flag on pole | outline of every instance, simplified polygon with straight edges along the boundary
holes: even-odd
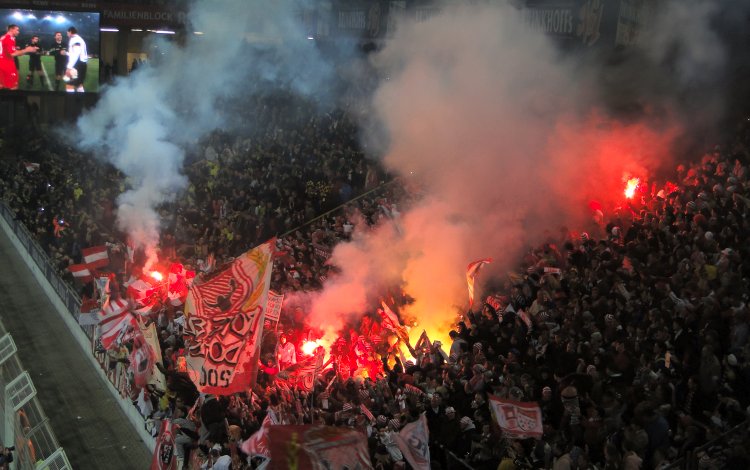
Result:
[[[108,250],[106,245],[92,247],[81,249],[83,255],[84,261],[90,268],[99,268],[107,266],[109,262]]]
[[[422,413],[417,421],[406,424],[402,430],[398,433],[393,433],[393,438],[408,463],[416,470],[430,470],[429,433],[425,413]]]
[[[29,162],[23,162],[24,166],[27,172],[30,173],[35,172],[33,171],[39,170],[40,166],[40,164],[39,163]]]
[[[268,298],[265,318],[269,321],[274,322],[278,322],[280,318],[281,311],[284,297],[284,294],[278,294],[274,292],[269,290],[268,294]]]
[[[512,438],[541,438],[543,433],[542,413],[538,404],[534,402],[519,402],[500,398],[500,397],[489,395],[489,403],[491,411],[503,433]]]
[[[192,283],[186,300],[185,311],[186,322],[184,335],[188,344],[186,364],[189,376],[200,392],[221,395],[226,395],[247,390],[255,381],[259,359],[259,348],[262,335],[272,265],[273,239],[238,257],[224,269],[203,283]]]
[[[408,342],[408,333],[405,327],[400,322],[398,317],[388,306],[385,301],[381,301],[382,309],[378,309],[377,312],[381,318],[382,326],[393,332],[403,341]]]
[[[425,348],[429,349],[433,346],[425,330],[423,330],[423,331],[414,347],[414,349],[418,351],[419,350]]]
[[[492,262],[492,258],[486,258],[484,259],[478,260],[471,263],[467,266],[467,270],[466,275],[468,287],[470,306],[474,305],[473,304],[474,298],[474,292],[475,278],[481,268],[484,264],[488,264]]]
[[[164,419],[161,423],[160,431],[156,442],[150,470],[177,470],[177,465],[175,449],[175,438],[176,426],[168,419]]]
[[[84,284],[90,282],[94,279],[88,265],[84,264],[74,264],[69,266],[68,265],[68,269],[76,280]]]

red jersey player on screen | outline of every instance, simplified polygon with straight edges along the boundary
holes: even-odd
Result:
[[[39,48],[34,46],[30,46],[20,50],[16,50],[16,38],[21,30],[18,25],[12,24],[7,27],[7,33],[0,38],[0,88],[14,90],[18,88],[18,72],[14,61],[14,57],[37,51]]]

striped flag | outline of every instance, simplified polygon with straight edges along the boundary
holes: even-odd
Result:
[[[484,259],[478,260],[471,263],[467,266],[467,271],[466,275],[470,302],[470,306],[474,305],[473,304],[474,298],[474,290],[475,278],[481,268],[484,264],[488,264],[492,262],[492,258],[486,258]]]
[[[105,349],[110,349],[115,343],[125,329],[130,326],[134,327],[137,326],[135,319],[128,310],[128,304],[126,300],[120,299],[111,300],[99,313],[100,338],[102,345]]]
[[[375,422],[375,418],[371,411],[363,404],[362,405],[361,403],[360,408],[362,412],[371,422]]]
[[[91,268],[99,268],[107,266],[109,264],[109,260],[108,251],[106,245],[101,245],[82,249],[82,252],[85,264],[86,264]]]
[[[74,264],[67,267],[72,274],[74,279],[84,284],[93,281],[93,276],[88,265],[84,264]]]
[[[425,394],[425,392],[419,388],[413,385],[407,383],[404,387],[405,393],[413,395],[420,396]]]

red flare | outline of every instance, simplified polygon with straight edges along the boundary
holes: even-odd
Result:
[[[626,187],[624,191],[626,198],[631,199],[633,198],[637,189],[640,183],[640,178],[629,178],[626,183]]]

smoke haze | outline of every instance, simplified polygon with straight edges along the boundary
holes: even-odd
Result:
[[[82,116],[77,123],[77,143],[110,162],[126,175],[129,187],[118,199],[118,225],[137,245],[151,254],[158,243],[160,223],[157,211],[159,204],[170,200],[187,186],[187,182],[181,171],[186,148],[211,131],[224,126],[226,116],[222,111],[223,103],[263,89],[283,88],[306,94],[324,91],[332,68],[321,59],[312,41],[308,41],[303,27],[295,19],[300,2],[285,0],[270,2],[248,2],[240,0],[212,1],[194,1],[189,13],[190,30],[204,33],[200,35],[188,34],[184,44],[176,44],[157,40],[152,51],[158,51],[149,64],[105,89],[96,107]]]
[[[337,246],[332,261],[341,268],[341,275],[329,282],[311,306],[315,321],[359,315],[381,285],[400,284],[416,301],[403,312],[421,326],[410,333],[414,340],[424,327],[433,339],[444,339],[458,312],[468,305],[465,271],[469,262],[491,256],[495,261],[483,269],[478,282],[512,269],[524,249],[542,241],[547,229],[555,235],[563,224],[578,228],[593,227],[587,201],[597,199],[610,208],[623,202],[624,177],[648,177],[673,162],[672,146],[684,129],[674,95],[664,96],[656,106],[644,106],[637,118],[621,121],[613,117],[602,102],[601,64],[562,55],[549,39],[526,28],[518,10],[508,6],[447,6],[442,13],[420,23],[402,21],[395,36],[375,58],[376,67],[387,77],[376,93],[372,106],[380,122],[375,135],[387,134],[383,163],[391,172],[418,183],[426,194],[396,222],[357,234],[353,242]],[[678,66],[669,72],[678,80],[677,92],[697,83],[711,83],[723,60],[709,21],[712,9],[707,6],[690,22],[697,31],[687,35],[680,24],[658,20],[658,41],[649,56],[655,67],[669,56]],[[655,95],[647,76],[642,78],[644,96]],[[655,69],[652,82],[659,82],[668,73]],[[666,5],[667,15],[673,6],[683,13],[678,2]],[[640,69],[642,77],[652,72]]]
[[[425,194],[396,220],[371,229],[359,225],[351,242],[336,246],[331,262],[342,271],[310,298],[310,322],[332,331],[365,312],[385,286],[399,284],[416,301],[402,313],[416,320],[435,339],[444,337],[457,312],[467,307],[465,271],[468,262],[491,256],[495,261],[480,273],[478,294],[483,280],[512,268],[525,248],[542,240],[546,229],[556,231],[563,224],[583,228],[591,225],[587,202],[597,198],[609,207],[622,202],[623,177],[630,175],[648,177],[673,162],[672,146],[687,128],[683,115],[693,91],[701,89],[702,120],[714,123],[724,106],[715,89],[727,59],[711,21],[717,11],[707,0],[667,2],[650,30],[643,33],[649,48],[637,49],[604,72],[599,62],[563,55],[546,36],[527,29],[518,9],[505,5],[452,5],[422,23],[403,21],[394,36],[372,61],[378,72],[387,77],[372,98],[370,113],[375,119],[378,141],[368,141],[368,148],[385,149],[380,156],[386,169],[420,187]],[[193,29],[205,34],[188,38],[185,46],[163,45],[160,61],[105,90],[97,107],[80,119],[78,127],[84,147],[101,153],[128,177],[132,185],[118,200],[118,222],[141,247],[155,247],[159,233],[158,206],[187,185],[180,172],[186,146],[223,124],[215,110],[217,103],[243,93],[239,90],[282,83],[300,93],[320,93],[331,73],[295,22],[292,1],[252,2],[234,1],[196,1],[190,15]],[[605,103],[620,93],[627,102],[639,102],[639,113],[619,121]]]

